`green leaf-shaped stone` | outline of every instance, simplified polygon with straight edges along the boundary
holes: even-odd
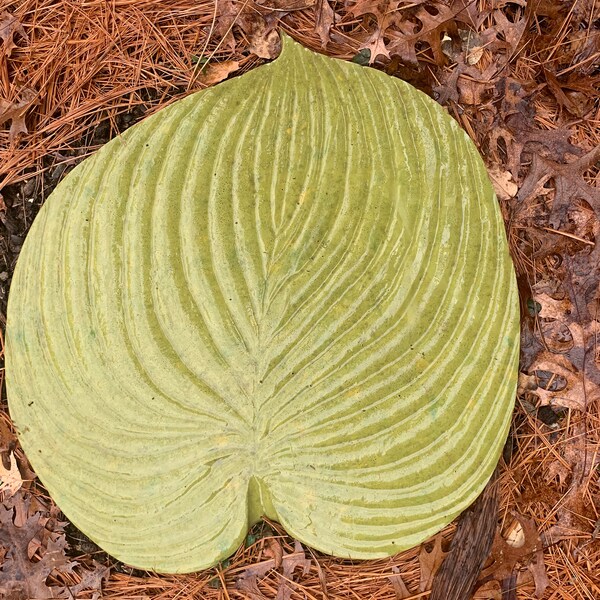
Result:
[[[286,38],[282,57],[243,76],[177,102],[124,133],[76,168],[52,194],[31,229],[18,263],[10,295],[7,341],[7,379],[10,409],[30,461],[65,515],[108,552],[133,566],[180,573],[213,565],[237,549],[251,524],[264,514],[282,523],[291,535],[324,552],[351,558],[382,557],[414,545],[444,526],[474,500],[491,475],[507,432],[515,392],[518,349],[518,307],[515,279],[499,210],[482,161],[466,135],[437,104],[407,84],[379,72],[312,53]]]

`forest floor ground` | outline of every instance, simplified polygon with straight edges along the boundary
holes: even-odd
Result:
[[[495,484],[488,488],[484,510],[492,514],[492,529],[476,518],[470,522],[469,539],[483,541],[491,548],[485,565],[476,567],[475,599],[600,599],[600,487],[599,483],[600,323],[600,4],[591,0],[341,0],[215,0],[85,0],[4,0],[0,9],[0,325],[4,330],[8,290],[18,253],[36,213],[54,187],[77,163],[135,122],[190,93],[251,70],[278,55],[278,29],[320,53],[361,63],[408,81],[441,103],[468,133],[482,153],[498,195],[518,279],[522,313],[520,379],[512,425]],[[454,553],[445,558],[452,568],[438,570],[456,530],[456,523],[422,546],[385,560],[354,562],[326,557],[294,543],[276,523],[264,522],[254,528],[233,558],[206,572],[168,577],[133,570],[105,555],[63,517],[33,473],[17,441],[3,390],[0,412],[0,470],[4,484],[0,506],[0,588],[7,598],[26,598],[29,590],[59,598],[184,599],[200,598],[371,599],[463,598],[450,592],[464,574]],[[443,577],[444,595],[430,593],[434,577]]]

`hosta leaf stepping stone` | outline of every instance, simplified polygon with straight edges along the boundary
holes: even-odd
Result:
[[[7,380],[10,410],[31,463],[60,508],[85,533],[109,553],[133,566],[165,572],[186,572],[212,566],[235,551],[251,525],[263,515],[280,522],[292,536],[324,552],[357,559],[383,557],[415,545],[447,524],[477,497],[492,472],[507,434],[516,386],[518,347],[518,306],[515,279],[499,209],[482,161],[468,137],[439,105],[404,82],[377,71],[315,54],[285,37],[281,56],[270,64],[174,103],[119,136],[73,170],[51,195],[33,225],[19,259],[10,294],[7,337]]]

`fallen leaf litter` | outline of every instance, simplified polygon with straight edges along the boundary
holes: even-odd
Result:
[[[0,81],[0,155],[4,184],[15,184],[4,191],[13,231],[20,194],[34,172],[53,163],[43,159],[76,140],[102,117],[112,119],[142,102],[158,106],[162,98],[146,99],[140,90],[152,85],[167,92],[199,75],[192,61],[182,61],[184,47],[188,57],[204,49],[212,54],[213,80],[195,82],[201,87],[230,74],[219,62],[236,61],[240,73],[257,64],[257,59],[239,52],[253,43],[257,50],[278,23],[308,45],[348,59],[368,48],[370,62],[380,68],[393,69],[438,95],[483,151],[500,186],[499,194],[518,271],[523,305],[522,385],[506,457],[510,459],[500,476],[502,518],[496,540],[511,519],[521,524],[528,554],[517,560],[511,573],[520,598],[541,597],[560,587],[563,598],[593,598],[599,595],[600,545],[595,530],[599,521],[597,473],[600,297],[598,166],[598,108],[593,101],[598,92],[599,35],[595,27],[598,8],[588,2],[576,2],[571,10],[556,3],[498,5],[451,2],[347,2],[317,2],[302,10],[284,2],[274,11],[265,4],[220,2],[216,21],[213,4],[197,8],[194,18],[205,24],[199,36],[185,21],[185,6],[181,8],[180,28],[170,45],[162,45],[174,32],[155,1],[131,10],[131,17],[119,23],[123,35],[141,32],[137,63],[113,50],[125,77],[93,68],[87,71],[78,85],[53,97],[40,97],[39,90],[59,91],[57,74],[69,78],[69,67],[61,54],[65,37],[75,42],[85,33],[80,22],[60,26],[71,3],[63,2],[56,13],[37,14],[56,38],[33,37],[28,15],[43,9],[24,0],[10,1],[0,17],[0,64],[10,64],[12,77]],[[121,597],[135,589],[153,597],[172,598],[192,582],[182,578],[132,577],[113,572],[108,582],[90,562],[89,576],[70,574],[58,523],[50,518],[50,507],[30,514],[24,507],[42,492],[36,482],[28,482],[3,502],[3,523],[20,568],[34,572],[23,557],[43,564],[32,578],[32,585],[64,584],[69,577],[76,586],[95,578],[94,590],[104,581],[110,597]],[[351,567],[319,557],[320,578],[313,559],[309,574],[297,571],[297,589],[322,590],[325,580],[329,598],[341,597],[345,589],[376,591],[377,598],[401,597],[402,590],[419,588],[418,553],[409,552],[391,561]],[[222,578],[235,595],[235,563],[252,564],[266,551],[268,536],[237,554]],[[34,557],[23,554],[23,540],[39,529],[40,519],[56,531],[43,539]],[[280,573],[268,573],[256,583],[261,592],[279,594]],[[498,597],[500,583],[493,579],[481,585],[476,597]],[[3,469],[14,475],[3,479],[5,491],[15,489],[14,453]],[[547,425],[539,416],[544,405],[551,406],[557,418]],[[148,27],[140,12],[156,10],[155,29]],[[41,582],[39,574],[56,562],[60,568]],[[30,62],[37,51],[49,57],[45,64]],[[498,563],[499,540],[486,568]],[[11,262],[9,247],[3,242],[5,261]],[[284,552],[294,552],[290,542],[283,539]],[[101,4],[92,2],[89,10],[103,12]],[[4,548],[4,564],[15,565]],[[86,50],[99,53],[105,42]],[[27,68],[36,68],[34,75],[23,76]],[[151,54],[161,47],[159,62]],[[98,102],[109,112],[97,113]],[[218,587],[205,593],[220,596]]]

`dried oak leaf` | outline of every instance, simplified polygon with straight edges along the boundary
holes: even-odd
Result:
[[[473,596],[471,600],[503,600],[502,595],[502,591],[499,582],[495,580],[492,580],[485,583],[478,587]]]
[[[26,88],[21,94],[21,100],[11,102],[0,98],[0,125],[5,123],[11,121],[9,133],[9,142],[13,142],[19,134],[28,132],[25,122],[25,117],[26,113],[36,100],[37,95],[33,90]]]
[[[494,165],[487,170],[494,187],[496,194],[500,200],[510,200],[516,196],[518,190],[518,186],[515,182],[512,175],[509,171],[502,170],[498,165]]]
[[[399,35],[391,32],[390,37],[395,38],[395,42],[389,46],[390,50],[395,51],[403,45],[410,45],[410,53],[416,53],[416,43],[426,43],[431,49],[434,61],[439,66],[443,66],[448,62],[444,50],[444,39],[458,40],[460,36],[457,23],[460,19],[460,15],[464,13],[464,4],[459,2],[449,6],[441,2],[430,3],[421,2],[414,14],[414,19],[418,22],[418,26],[408,36],[404,31]]]
[[[369,63],[372,64],[380,55],[390,59],[390,53],[386,45],[384,38],[387,30],[396,20],[396,12],[400,3],[398,0],[357,0],[356,3],[348,8],[348,13],[355,17],[370,15],[374,16],[377,22],[374,32],[360,45],[359,50],[366,49],[370,50],[370,56]]]
[[[442,73],[441,84],[436,90],[440,95],[439,101],[443,103],[450,100],[462,105],[478,106],[485,103],[492,97],[494,88],[502,71],[516,51],[526,27],[527,20],[524,16],[514,21],[509,21],[501,10],[487,11],[495,23],[479,33],[472,31],[473,23],[467,21],[469,29],[457,28],[455,23],[461,18],[469,15],[456,12],[456,6],[450,5],[434,18],[440,23],[421,40],[428,42],[431,47],[438,64],[442,64],[437,55],[441,51],[457,65],[448,73]],[[486,51],[490,60],[486,67],[475,67],[481,60]],[[421,20],[432,18],[422,6],[418,14]],[[423,35],[424,31],[419,31],[419,38]],[[478,20],[480,26],[484,22]]]
[[[110,574],[110,567],[101,564],[93,560],[93,569],[84,571],[81,575],[81,581],[74,585],[66,587],[59,591],[59,596],[71,600],[76,600],[81,592],[86,590],[94,592],[93,599],[97,599],[101,598],[102,588],[102,583],[107,580]]]
[[[207,33],[217,40],[218,40],[222,48],[230,51],[234,51],[236,47],[236,41],[232,29],[243,7],[237,10],[234,0],[221,0],[215,3],[215,12],[214,23]]]
[[[523,203],[535,196],[540,187],[551,179],[555,182],[555,194],[550,221],[551,227],[558,229],[565,223],[568,210],[574,205],[577,200],[585,200],[594,210],[600,219],[600,190],[589,185],[583,177],[584,172],[597,163],[600,159],[600,145],[571,163],[559,163],[543,157],[538,154],[534,154],[532,164],[518,194],[518,200]]]
[[[543,545],[533,519],[529,519],[517,513],[513,513],[514,520],[505,537],[497,530],[490,555],[490,563],[482,572],[482,578],[484,582],[495,579],[506,589],[506,582],[513,584],[516,580],[516,570],[518,565],[527,566],[536,580],[536,597],[541,598],[548,583],[546,576],[543,558]]]
[[[489,28],[481,34],[482,43],[492,51],[496,51],[502,48],[507,50],[506,62],[510,59],[512,54],[516,52],[528,24],[528,20],[523,13],[520,19],[510,21],[506,16],[502,10],[494,10],[492,14],[495,24],[494,26]]]
[[[566,440],[564,446],[563,458],[571,471],[571,479],[568,490],[561,498],[555,512],[556,523],[541,535],[544,546],[548,546],[566,538],[577,537],[592,533],[590,524],[595,517],[588,499],[588,487],[587,483],[600,462],[600,458],[596,452],[590,451],[586,427],[583,419],[573,424],[571,433]]]
[[[311,565],[311,560],[307,559],[300,543],[296,541],[295,544],[295,557],[286,561],[284,555],[282,563],[283,577],[275,600],[289,600],[292,594],[292,589],[288,582],[293,580],[293,574],[296,568],[300,567],[304,576],[308,575]]]
[[[484,71],[480,71],[475,67],[468,65],[460,75],[457,80],[457,88],[459,96],[459,103],[472,106],[481,106],[490,98],[498,71],[498,67],[495,63],[491,63]]]
[[[0,506],[0,544],[6,551],[0,570],[0,596],[5,600],[21,600],[25,599],[38,600],[57,597],[47,584],[46,579],[54,569],[64,572],[70,572],[75,564],[69,562],[64,552],[66,542],[63,535],[56,540],[50,540],[41,559],[36,562],[31,561],[28,551],[29,545],[36,538],[41,537],[44,526],[42,522],[43,515],[39,513],[34,514],[25,521],[22,526],[17,527],[13,521],[14,511]]]
[[[272,59],[278,56],[281,50],[281,41],[277,29],[280,18],[288,14],[283,10],[275,12],[266,7],[261,6],[257,4],[251,4],[252,9],[248,8],[239,13],[235,26],[239,28],[244,34],[249,43],[247,50],[261,58]]]
[[[449,5],[445,2],[428,2],[421,0],[408,4],[399,1],[383,0],[359,0],[347,10],[352,16],[371,14],[377,19],[376,29],[360,48],[368,48],[371,52],[371,62],[374,62],[378,55],[386,57],[399,56],[406,65],[418,66],[417,53],[417,44],[425,43],[431,48],[434,60],[440,67],[448,62],[442,45],[449,35],[458,40],[458,22],[467,22],[472,27],[470,14],[462,0],[454,0]]]
[[[583,279],[592,278],[591,291],[596,293],[587,302],[580,291],[574,291],[574,300],[566,295],[558,299],[548,295],[545,282],[541,281],[533,288],[533,298],[539,309],[538,337],[546,349],[542,350],[536,354],[527,369],[531,375],[542,372],[552,374],[551,382],[561,381],[562,385],[558,386],[547,383],[539,386],[533,391],[540,399],[542,405],[557,405],[583,412],[595,401],[600,399],[600,356],[598,352],[597,341],[600,334],[600,319],[598,297],[598,273],[584,274]],[[571,278],[577,277],[573,273],[574,269],[569,268]]]
[[[271,59],[276,57],[280,50],[280,41],[276,29],[279,19],[286,14],[286,10],[272,6],[262,5],[257,2],[251,2],[237,3],[232,0],[220,0],[216,4],[216,14],[214,24],[208,31],[212,38],[217,40],[220,46],[232,52],[236,49],[236,38],[233,32],[234,27],[239,29],[248,41],[248,50],[262,58]],[[297,0],[290,0],[296,4]]]
[[[540,324],[540,332],[543,339],[543,342],[552,353],[567,353],[573,348],[574,344],[573,336],[567,324],[560,320],[543,320]]]
[[[571,469],[565,462],[563,459],[556,459],[548,464],[544,478],[549,485],[554,480],[558,478],[559,486],[564,488],[571,476]]]
[[[388,32],[390,40],[387,46],[390,55],[398,56],[404,64],[419,67],[416,48],[417,38],[415,33],[418,28],[418,24],[407,20],[402,20],[397,23],[395,27]]]
[[[559,377],[567,383],[556,390],[548,389],[538,386],[534,393],[539,397],[542,405],[555,405],[584,412],[591,403],[600,400],[600,387],[592,382],[585,380],[579,370],[563,355],[542,351],[537,357],[529,368],[529,372],[547,372]]]
[[[482,5],[475,3],[470,0],[449,0],[447,3],[453,11],[455,15],[455,19],[460,22],[465,24],[474,30],[479,31],[481,26],[488,17],[492,11],[490,9],[487,5]]]
[[[545,77],[548,88],[560,106],[565,110],[573,115],[582,118],[587,110],[584,110],[582,105],[576,103],[567,95],[563,89],[562,83],[559,80],[556,75],[549,70],[544,68],[543,73]]]
[[[17,46],[15,42],[15,36],[19,35],[20,36],[27,41],[29,41],[28,37],[22,25],[18,20],[18,19],[6,11],[2,11],[0,14],[0,40],[3,42],[2,51],[5,56],[10,57],[13,51]]]
[[[274,569],[277,569],[281,566],[283,558],[283,548],[281,544],[278,539],[272,537],[265,540],[267,546],[264,552],[264,556],[275,559]]]
[[[445,73],[438,91],[443,102],[449,99],[461,105],[479,106],[490,99],[500,74],[516,51],[528,21],[524,16],[516,21],[509,21],[500,9],[489,12],[495,24],[478,33],[468,29],[458,29],[457,32],[461,42],[458,48],[446,34],[442,50],[457,66],[449,73]],[[474,68],[481,60],[486,51],[491,60],[485,68]],[[449,8],[446,17],[456,18]],[[436,43],[437,38],[433,38],[427,42]],[[436,47],[432,46],[435,54]]]
[[[267,59],[273,59],[278,56],[281,50],[281,41],[279,35],[274,27],[269,25],[266,20],[257,20],[252,30],[248,50],[259,57]]]
[[[393,575],[389,576],[388,578],[394,590],[396,596],[396,600],[404,600],[409,598],[413,595],[408,589],[401,576],[400,570],[395,564],[392,568]]]
[[[422,544],[419,556],[420,570],[420,580],[419,591],[423,592],[430,589],[435,575],[442,563],[448,552],[444,551],[442,547],[443,539],[443,535],[439,534],[434,538],[432,549],[428,549],[429,544]]]
[[[438,102],[444,104],[451,100],[457,104],[477,106],[483,104],[486,97],[490,95],[495,83],[495,79],[498,70],[496,64],[492,62],[485,70],[481,71],[477,68],[466,63],[465,52],[460,52],[457,56],[459,60],[457,65],[453,70],[443,73],[440,79],[441,83],[434,88],[438,95]]]
[[[258,580],[264,577],[270,571],[281,567],[282,571],[276,600],[290,600],[293,591],[289,583],[293,581],[293,575],[296,568],[302,568],[302,572],[305,576],[309,573],[311,565],[311,560],[307,558],[301,543],[296,540],[293,553],[285,554],[281,548],[281,554],[271,546],[270,551],[274,558],[247,567],[242,574],[236,581],[236,588],[244,593],[253,600],[263,600],[263,596],[258,587]]]
[[[535,594],[537,598],[542,598],[546,589],[550,584],[546,571],[544,559],[543,551],[540,547],[536,552],[532,560],[528,563],[527,568],[533,579],[535,587]]]
[[[321,41],[321,47],[324,49],[330,40],[330,34],[331,28],[334,24],[335,20],[335,13],[327,0],[317,0],[316,4],[315,25],[314,31],[318,34]]]
[[[521,172],[522,164],[530,159],[524,160],[522,155],[525,150],[534,156],[538,155],[555,161],[566,162],[568,157],[578,157],[583,153],[582,149],[568,142],[574,131],[563,128],[552,130],[542,130],[535,126],[535,109],[531,98],[537,88],[532,88],[515,79],[503,76],[496,79],[494,95],[500,102],[497,118],[488,133],[489,152],[499,163],[501,155],[507,155],[506,163],[516,182],[522,182]],[[523,203],[523,199],[527,197],[537,185],[538,181],[531,176],[522,186],[518,194],[519,208]],[[499,141],[503,141],[504,151],[499,148]]]
[[[0,461],[0,498],[4,499],[12,497],[23,485],[23,481],[15,458],[13,452],[8,456],[9,462],[9,469],[5,468],[2,461]]]
[[[442,43],[445,36],[453,38],[458,38],[458,27],[456,22],[456,18],[459,13],[463,11],[462,5],[456,8],[449,7],[442,3],[437,3],[431,8],[426,4],[421,6],[417,9],[416,18],[423,24],[414,37],[416,42],[424,42],[428,44],[432,51],[435,63],[439,66],[443,66],[447,61],[443,50]]]
[[[506,118],[506,124],[512,135],[519,139],[523,148],[531,152],[534,156],[538,154],[552,160],[565,162],[568,156],[578,157],[583,154],[582,149],[570,143],[569,138],[573,135],[573,131],[564,128],[560,128],[553,130],[544,130],[534,127],[530,117],[520,112],[514,112]],[[520,153],[518,158],[521,159]]]
[[[6,414],[0,414],[0,457],[3,459],[8,459],[8,455],[15,449],[17,441],[16,435],[13,430]],[[8,468],[8,463],[4,465]],[[5,205],[3,210],[6,210]]]

